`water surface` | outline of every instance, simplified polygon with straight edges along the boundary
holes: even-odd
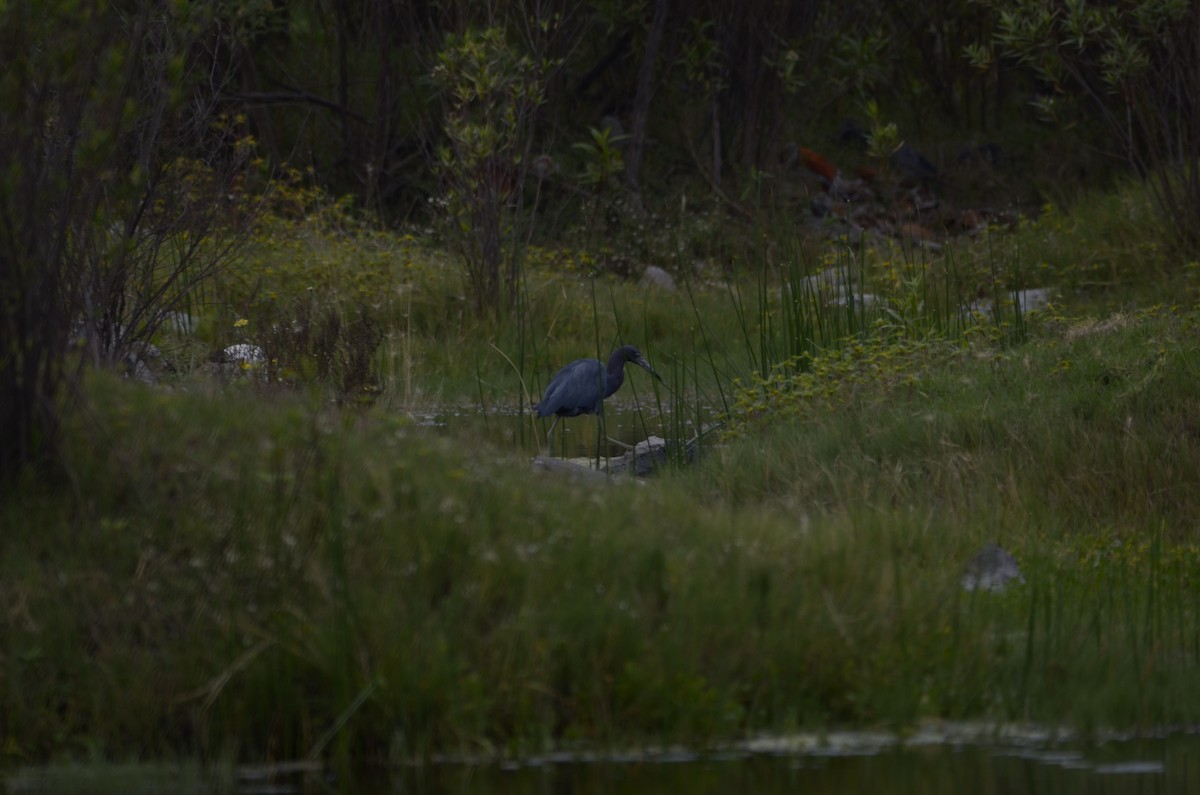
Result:
[[[592,415],[560,419],[554,429],[552,440],[552,454],[557,457],[572,458],[619,457],[628,450],[622,444],[631,446],[653,435],[667,438],[677,432],[670,417],[644,407],[639,411],[635,406],[615,405],[606,406],[602,426],[599,418]],[[522,415],[514,409],[495,409],[484,411],[477,408],[451,408],[415,415],[415,419],[420,425],[442,431],[486,440],[501,449],[516,449],[526,451],[532,456],[543,452],[552,418],[538,419],[527,412]],[[684,422],[682,433],[689,438],[695,433],[690,423]]]
[[[884,735],[851,732],[838,738],[811,743],[768,742],[708,755],[679,750],[596,756],[551,755],[517,763],[430,764],[391,770],[373,769],[340,776],[301,765],[275,775],[224,773],[160,766],[72,766],[22,770],[7,778],[8,792],[47,795],[108,795],[118,793],[240,793],[244,795],[323,793],[442,795],[543,795],[548,792],[587,795],[649,795],[653,793],[727,793],[833,795],[864,792],[873,795],[1176,795],[1200,794],[1200,734],[1177,734],[1160,738],[1110,741],[1097,744],[1044,742],[1034,735],[997,742],[956,743],[951,735],[918,737],[903,745]]]
[[[533,795],[537,793],[587,793],[597,795],[649,795],[653,793],[730,793],[830,795],[865,792],[874,795],[999,795],[1004,793],[1040,795],[1140,795],[1147,793],[1200,793],[1200,737],[1193,735],[1151,740],[1112,742],[1090,747],[1064,745],[1044,748],[1006,745],[934,745],[869,751],[833,748],[806,754],[732,753],[709,759],[685,754],[635,761],[537,763],[523,766],[430,767],[393,773],[394,791],[439,795],[478,793],[485,795]]]

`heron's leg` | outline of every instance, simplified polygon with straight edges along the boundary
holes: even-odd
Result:
[[[555,427],[561,416],[555,415],[546,437],[546,450],[548,453],[552,453],[552,435]]]
[[[599,418],[602,428],[602,432],[605,439],[612,444],[616,445],[628,451],[632,451],[635,447],[615,439],[607,435],[606,419],[602,411]]]

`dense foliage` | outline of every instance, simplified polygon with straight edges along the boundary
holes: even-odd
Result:
[[[709,0],[702,2],[333,2],[110,3],[99,0],[6,3],[0,10],[3,120],[0,245],[5,351],[0,366],[4,424],[17,432],[0,459],[0,479],[24,463],[53,456],[56,405],[69,343],[81,340],[96,362],[115,363],[140,349],[226,259],[228,238],[249,210],[239,181],[251,178],[251,196],[294,168],[333,194],[347,193],[382,220],[435,220],[461,256],[476,312],[509,309],[517,304],[528,243],[583,229],[585,245],[625,229],[632,244],[624,256],[647,255],[642,215],[673,194],[741,220],[780,192],[762,190],[761,176],[792,166],[798,146],[825,148],[844,118],[866,118],[867,152],[884,159],[904,140],[1003,140],[1022,170],[1015,192],[989,197],[995,204],[1064,189],[1033,175],[1075,179],[1095,163],[1074,153],[1111,142],[1143,174],[1153,175],[1159,207],[1184,245],[1194,249],[1199,136],[1192,107],[1197,14],[1187,2],[1147,0],[1123,6],[948,0],[923,5]],[[1062,108],[1078,94],[1109,124],[1088,124]],[[1048,125],[1032,137],[1027,131],[1031,101]]]

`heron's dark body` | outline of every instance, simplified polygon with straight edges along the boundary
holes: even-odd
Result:
[[[610,378],[603,364],[598,360],[584,358],[566,365],[553,378],[537,407],[537,416],[544,417],[554,414],[564,417],[573,417],[585,414],[595,414],[599,412],[603,400],[615,392],[623,380],[619,374],[616,379]]]
[[[599,413],[603,400],[615,393],[623,384],[625,362],[633,362],[656,375],[637,348],[630,346],[622,346],[614,351],[606,367],[599,359],[585,358],[574,361],[560,369],[551,380],[536,408],[537,417],[551,416],[568,417]]]

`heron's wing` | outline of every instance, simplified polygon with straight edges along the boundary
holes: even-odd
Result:
[[[592,359],[579,359],[565,366],[553,377],[543,393],[542,399],[537,406],[538,416],[548,416],[552,414],[562,412],[567,416],[575,416],[582,413],[595,413],[603,393],[605,371],[603,366],[599,361]]]
[[[573,400],[583,413],[598,413],[600,409],[600,404],[607,395],[607,369],[603,363],[595,359],[584,359],[580,367],[575,369],[571,376],[573,384],[572,389]]]

